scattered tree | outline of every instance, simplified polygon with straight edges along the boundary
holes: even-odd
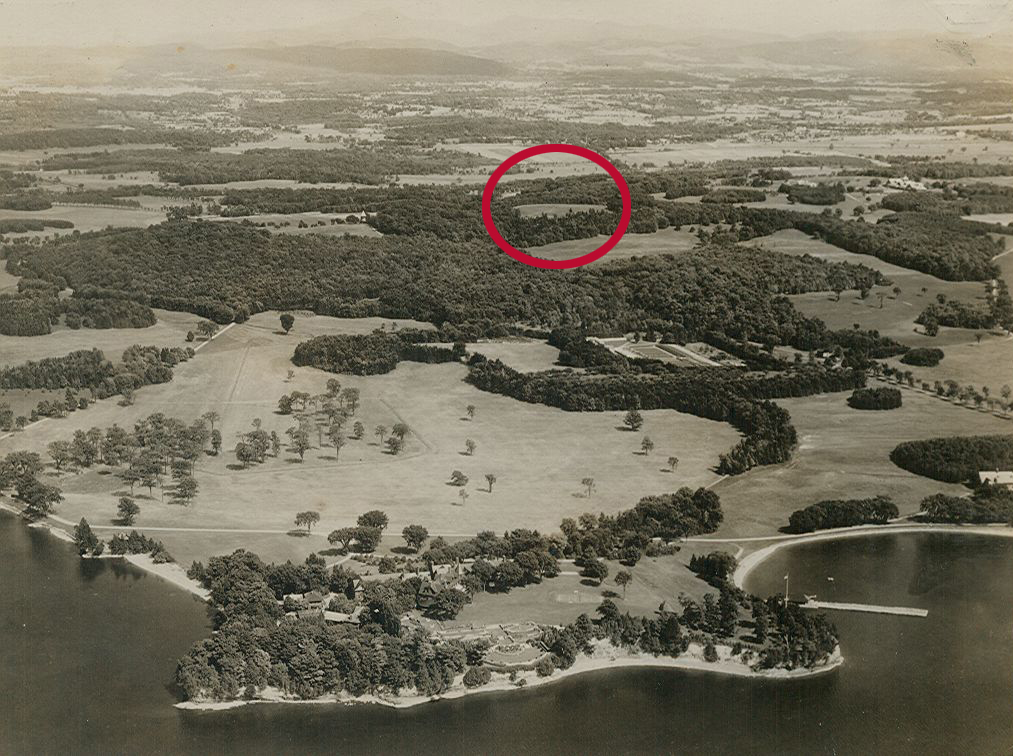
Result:
[[[469,456],[473,455],[477,447],[476,442],[471,439],[466,439],[465,444],[466,452]]]
[[[586,477],[582,479],[581,484],[586,488],[587,492],[587,496],[589,499],[592,495],[595,486],[595,482],[594,478],[590,477]]]
[[[654,442],[648,437],[644,437],[641,444],[641,448],[645,455],[649,455],[654,448]]]
[[[123,525],[132,525],[140,512],[140,508],[132,498],[124,496],[119,499],[117,511],[119,516],[119,522]]]
[[[630,430],[635,431],[639,430],[642,426],[644,421],[640,412],[635,409],[630,409],[624,416],[623,422]]]
[[[488,492],[492,494],[493,487],[497,480],[497,476],[493,474],[486,474],[485,476],[488,486]]]
[[[623,594],[625,598],[626,589],[629,583],[632,582],[633,576],[629,571],[621,570],[617,572],[614,578],[614,582],[623,589]]]
[[[282,313],[280,316],[280,323],[283,330],[286,335],[288,334],[294,325],[295,319],[293,315],[289,313]]]
[[[307,533],[311,532],[312,526],[320,521],[320,514],[315,511],[304,511],[296,514],[295,519],[295,525],[298,527],[305,526]]]

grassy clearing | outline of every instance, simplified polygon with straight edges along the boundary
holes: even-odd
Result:
[[[936,368],[903,367],[927,381],[953,379],[963,384],[988,385],[997,388],[1013,379],[1013,342],[1005,334],[998,332],[985,334],[978,345],[975,330],[941,327],[937,337],[927,337],[914,321],[924,308],[935,301],[938,293],[959,301],[984,303],[985,284],[977,282],[950,282],[883,262],[873,257],[851,253],[829,244],[811,239],[799,231],[787,230],[743,243],[752,246],[761,246],[776,252],[794,255],[808,254],[832,261],[858,263],[882,271],[893,284],[879,289],[863,301],[854,290],[843,292],[839,303],[833,293],[817,292],[789,297],[804,315],[818,318],[834,329],[851,328],[856,322],[864,329],[874,329],[910,347],[939,347],[947,356]],[[1013,271],[1013,254],[996,260],[1007,274]],[[881,303],[877,295],[880,290],[887,294]],[[901,294],[894,295],[892,286],[900,286]],[[899,360],[890,360],[891,364],[899,364]]]
[[[109,360],[118,360],[124,350],[131,345],[184,346],[187,331],[195,328],[199,318],[192,314],[155,310],[157,321],[155,325],[143,328],[97,329],[71,329],[64,326],[55,326],[52,333],[43,336],[25,337],[0,335],[0,367],[22,363],[26,361],[65,355],[73,351],[96,348],[101,349]]]
[[[589,511],[615,511],[631,507],[641,496],[712,483],[718,456],[740,438],[730,426],[666,410],[645,412],[645,426],[639,434],[618,430],[622,413],[570,413],[482,392],[464,383],[465,366],[403,363],[392,374],[368,377],[338,376],[343,385],[360,388],[363,402],[356,414],[368,430],[361,441],[349,440],[337,462],[332,447],[318,448],[315,432],[304,462],[288,451],[250,470],[235,469],[235,455],[208,456],[198,463],[199,495],[190,508],[163,501],[156,487],[153,498],[138,500],[142,510],[137,526],[289,530],[296,512],[311,509],[321,512],[320,532],[351,523],[360,512],[379,507],[390,515],[392,533],[415,521],[434,533],[473,534],[480,530],[531,527],[554,531],[562,518]],[[276,314],[264,313],[220,335],[192,361],[178,367],[173,382],[139,390],[134,407],[119,407],[112,399],[0,442],[0,454],[18,447],[44,452],[49,441],[70,438],[74,429],[117,424],[127,427],[154,411],[190,420],[209,410],[219,411],[225,450],[230,450],[256,417],[283,436],[295,418],[275,415],[277,397],[294,389],[319,393],[331,375],[312,368],[293,368],[288,358],[299,340],[316,334],[372,331],[381,321],[298,316],[294,333],[286,337],[276,331]],[[123,486],[116,477],[93,470],[58,476],[66,498],[58,514],[74,521],[85,515],[94,524],[111,524]],[[378,423],[389,427],[402,420],[414,429],[405,452],[396,458],[386,453],[371,432]],[[541,367],[546,355],[544,345],[513,342],[501,346],[516,355],[533,346],[528,365]],[[448,478],[455,468],[469,476],[469,497],[463,505]],[[597,489],[588,500],[579,481],[589,475],[597,480]],[[642,436],[651,436],[657,448],[650,457],[639,453]],[[665,460],[674,453],[681,461],[675,473],[665,470]],[[206,554],[219,552],[217,537],[206,538]],[[486,490],[485,473],[498,476],[492,494]],[[474,456],[464,453],[468,437],[478,444]],[[466,406],[476,406],[475,420],[467,420]]]
[[[511,367],[521,372],[534,372],[553,369],[559,367],[556,363],[559,356],[559,350],[543,341],[523,339],[506,341],[484,341],[466,345],[469,351],[478,352],[491,359],[499,359]]]
[[[569,213],[596,211],[603,211],[607,208],[603,205],[587,204],[530,204],[528,205],[518,205],[515,208],[522,217],[531,217],[543,215],[549,217],[556,217],[563,216]]]
[[[677,230],[669,228],[649,234],[637,234],[627,233],[605,257],[593,264],[640,256],[672,254],[680,254],[692,249],[699,241],[695,234],[690,234],[687,229]],[[525,250],[533,256],[550,260],[558,260],[569,259],[595,250],[607,240],[608,236],[601,235],[590,238],[557,242]]]
[[[713,488],[720,496],[726,520],[715,536],[735,537],[772,533],[785,524],[790,512],[821,500],[839,498],[861,498],[882,494],[892,496],[902,513],[915,512],[921,499],[938,491],[958,495],[967,492],[963,486],[941,483],[903,471],[891,462],[888,454],[899,442],[936,436],[1010,433],[1010,422],[985,413],[959,407],[917,392],[905,391],[902,408],[883,412],[854,410],[846,405],[847,392],[778,401],[790,412],[799,437],[799,447],[789,464],[752,469],[749,473],[722,481]]]
[[[508,594],[478,594],[448,626],[484,625],[515,622],[519,618],[531,618],[543,623],[562,624],[571,622],[584,612],[593,616],[596,608],[606,598],[612,598],[622,611],[637,615],[652,616],[662,602],[677,606],[678,596],[683,593],[699,601],[705,593],[718,592],[691,572],[687,565],[693,549],[685,548],[678,555],[643,559],[634,567],[626,567],[617,562],[607,561],[609,575],[600,587],[574,573],[579,569],[571,563],[560,563],[562,574],[537,584],[513,590]],[[625,592],[613,582],[618,570],[628,570],[634,577]]]

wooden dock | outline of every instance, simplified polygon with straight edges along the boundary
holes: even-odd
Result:
[[[928,616],[928,611],[924,609],[905,607],[880,606],[864,604],[831,602],[809,600],[799,605],[805,608],[849,611],[919,617],[924,617]]]

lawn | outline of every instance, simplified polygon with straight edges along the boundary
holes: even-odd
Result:
[[[615,561],[606,561],[610,574],[600,586],[575,573],[580,569],[569,562],[560,562],[561,573],[558,577],[544,580],[540,583],[513,590],[506,594],[479,593],[448,626],[474,625],[478,626],[513,622],[520,618],[531,619],[539,623],[562,624],[571,622],[584,612],[592,616],[603,599],[610,598],[619,606],[620,611],[643,616],[653,616],[663,601],[677,608],[680,593],[698,600],[707,592],[717,594],[717,590],[698,578],[687,566],[691,553],[702,553],[714,549],[688,545],[676,555],[641,559],[635,567],[627,567]],[[619,570],[627,570],[634,578],[624,591],[613,580]]]
[[[174,504],[156,488],[152,499],[140,498],[139,526],[289,530],[296,512],[315,509],[322,515],[319,532],[351,524],[362,511],[380,507],[390,515],[392,533],[415,521],[434,533],[471,535],[480,530],[530,526],[553,532],[563,517],[599,510],[612,512],[631,507],[641,496],[714,483],[717,458],[740,438],[730,426],[667,410],[644,412],[646,424],[639,434],[620,430],[621,413],[571,413],[483,392],[464,383],[464,365],[403,363],[391,374],[367,377],[337,376],[344,386],[359,387],[363,400],[355,416],[368,428],[364,440],[349,440],[336,462],[333,448],[318,448],[316,432],[303,463],[289,451],[247,470],[238,469],[232,452],[201,460],[195,473],[201,490],[191,507]],[[134,407],[120,407],[113,399],[0,441],[0,454],[19,447],[44,452],[49,441],[70,438],[75,428],[126,426],[155,411],[190,420],[211,409],[220,413],[224,450],[231,450],[256,417],[281,435],[296,419],[275,414],[277,397],[295,389],[319,394],[332,375],[313,368],[294,368],[288,360],[297,342],[312,335],[340,332],[370,332],[382,322],[377,319],[346,320],[298,315],[294,333],[284,337],[276,328],[276,314],[264,313],[220,335],[193,360],[178,367],[173,382],[138,390]],[[126,488],[113,476],[91,471],[63,473],[56,480],[67,498],[57,513],[71,520],[86,516],[93,524],[111,524],[117,498]],[[376,425],[390,427],[401,420],[414,429],[404,452],[396,457],[385,452],[371,432]],[[545,344],[512,342],[502,345],[517,356],[530,346],[532,357],[515,359],[519,365],[541,366],[547,357]],[[455,468],[469,476],[468,499],[463,504],[449,478]],[[657,450],[649,457],[639,452],[642,436],[651,436]],[[589,500],[580,481],[593,475],[598,486]],[[675,473],[667,472],[665,460],[673,454],[681,460]],[[486,472],[498,476],[492,494],[487,491]],[[474,456],[465,454],[466,438],[478,443]],[[217,538],[208,538],[202,547],[215,554]],[[230,550],[239,543],[229,536],[221,542]],[[473,421],[465,413],[468,404],[477,407]]]

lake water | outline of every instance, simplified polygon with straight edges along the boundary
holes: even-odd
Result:
[[[847,664],[833,673],[804,681],[770,682],[664,670],[626,670],[591,674],[530,691],[476,696],[398,711],[372,706],[260,705],[222,712],[185,712],[173,708],[172,675],[176,658],[206,632],[203,606],[189,595],[135,569],[111,560],[81,562],[71,547],[0,512],[0,689],[6,694],[0,721],[0,754],[85,753],[228,753],[261,754],[344,752],[479,753],[665,753],[966,754],[1007,752],[1013,743],[1013,540],[939,535],[899,535],[823,543],[781,550],[751,576],[750,590],[768,593],[780,590],[787,569],[794,589],[833,599],[928,608],[928,619],[836,613]]]

